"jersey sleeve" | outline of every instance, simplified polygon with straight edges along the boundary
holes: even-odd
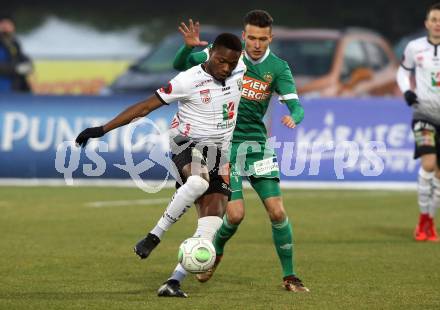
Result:
[[[188,90],[185,86],[183,75],[179,74],[169,82],[167,86],[159,89],[155,92],[156,95],[162,103],[168,105],[169,103],[181,100],[188,96]]]
[[[411,43],[407,45],[402,56],[401,64],[401,68],[402,67],[407,70],[413,70],[415,67],[413,51],[412,45]]]
[[[304,110],[299,101],[299,97],[298,97],[295,83],[290,69],[287,63],[285,63],[275,81],[275,86],[274,91],[279,95],[279,99],[282,103],[286,104],[290,112],[292,117],[296,124],[298,124],[303,120],[304,116]]]
[[[192,67],[205,62],[209,57],[209,49],[207,48],[203,51],[192,53],[193,47],[188,47],[184,44],[178,51],[173,62],[173,66],[175,70],[183,71],[188,69]]]

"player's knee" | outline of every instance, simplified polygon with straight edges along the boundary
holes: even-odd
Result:
[[[275,208],[277,209],[272,209],[269,213],[270,220],[273,222],[281,222],[285,220],[287,216],[283,208]]]
[[[242,221],[244,218],[244,214],[242,213],[233,213],[232,215],[228,215],[228,222],[231,224],[235,225],[239,225]]]
[[[208,189],[209,185],[208,181],[201,177],[202,176],[195,175],[191,175],[193,176],[189,176],[185,184],[186,184],[189,190],[195,196],[201,196]]]
[[[436,156],[431,154],[430,154],[423,156],[421,162],[421,167],[425,172],[430,173],[434,172],[436,165]]]
[[[236,209],[228,210],[227,214],[227,218],[229,223],[235,225],[239,225],[242,221],[244,218],[244,208],[234,208]]]

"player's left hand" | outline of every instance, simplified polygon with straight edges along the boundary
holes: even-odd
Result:
[[[80,133],[77,137],[75,141],[78,146],[85,147],[87,143],[88,139],[101,137],[105,134],[104,129],[101,125],[100,127],[97,127],[87,128]]]
[[[286,126],[287,127],[292,129],[296,127],[296,125],[294,121],[291,116],[287,115],[285,115],[282,119],[282,124]]]
[[[200,25],[198,21],[194,23],[192,19],[189,19],[188,26],[183,22],[181,24],[178,28],[179,32],[182,34],[184,39],[185,45],[192,47],[202,46],[207,46],[209,42],[205,41],[201,41],[200,38]]]

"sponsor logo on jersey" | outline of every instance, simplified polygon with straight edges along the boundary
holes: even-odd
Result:
[[[232,127],[235,126],[236,121],[234,118],[233,120],[229,120],[217,123],[217,129],[227,129]]]
[[[228,104],[223,104],[222,115],[223,113],[223,122],[221,122],[217,123],[217,129],[227,129],[232,127],[235,126],[236,120],[234,119],[235,113],[235,103],[231,101],[232,102],[226,103]]]
[[[200,91],[200,95],[202,103],[210,103],[211,101],[211,96],[210,91],[211,90],[208,89]]]
[[[227,86],[222,88],[222,92],[229,90],[230,90],[230,86]]]
[[[167,87],[164,87],[160,88],[160,90],[159,91],[166,94],[170,94],[172,91],[172,84],[170,83],[168,83]]]
[[[440,85],[440,72],[431,72],[431,86],[435,87],[439,87]]]
[[[267,99],[271,94],[270,87],[270,83],[262,81],[252,78],[245,76],[243,80],[243,84],[242,97],[243,97],[247,99],[252,100],[262,101]]]
[[[264,73],[263,77],[266,82],[271,83],[273,80],[273,76],[271,72],[268,72]]]
[[[234,118],[235,103],[234,102],[230,102],[227,104],[223,104],[223,119],[224,121],[229,120]]]
[[[214,81],[211,79],[207,79],[209,80],[205,80],[196,84],[195,86],[196,88],[201,87],[207,84],[208,83]]]

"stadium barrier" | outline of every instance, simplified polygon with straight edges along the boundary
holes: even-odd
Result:
[[[177,107],[174,103],[153,112],[146,121],[115,130],[98,141],[92,142],[86,150],[75,147],[72,142],[78,133],[84,128],[101,124],[117,114],[130,104],[140,100],[139,96],[54,96],[0,95],[0,184],[102,184],[134,184],[130,179],[150,180],[155,183],[172,179],[167,163],[168,137],[166,131]],[[394,98],[348,99],[302,99],[305,110],[305,118],[302,124],[295,129],[287,129],[280,122],[282,116],[288,113],[286,106],[276,103],[272,105],[270,123],[271,146],[276,149],[283,185],[299,187],[350,188],[413,188],[419,164],[413,160],[413,137],[410,126],[411,113],[402,100]]]

